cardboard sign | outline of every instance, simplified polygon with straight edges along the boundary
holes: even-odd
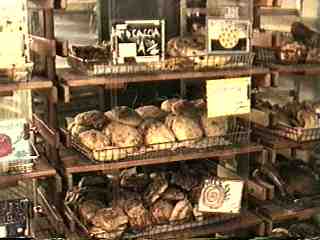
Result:
[[[250,113],[251,107],[250,93],[251,87],[251,77],[245,77],[241,78],[226,79],[214,80],[208,80],[206,83],[207,98],[208,112],[208,118],[211,118],[224,116],[244,114]]]
[[[208,18],[207,22],[208,30],[208,37],[207,41],[208,45],[207,44],[208,53],[248,53],[250,50],[250,40],[251,24],[249,21],[241,20],[227,20],[223,19]]]
[[[215,179],[210,180],[206,180],[203,188],[201,194],[199,201],[199,211],[203,212],[214,213],[239,213],[241,208],[242,196],[243,189],[244,185],[244,182],[240,180],[231,180]]]
[[[125,63],[127,59],[135,59],[136,63],[145,62],[153,62],[160,61],[164,60],[165,48],[165,25],[164,20],[144,20],[140,21],[126,21],[123,23],[114,25],[112,29],[112,34],[114,61],[117,64],[121,64]]]
[[[8,68],[13,66],[11,65],[23,66],[28,56],[27,50],[25,48],[28,44],[28,40],[27,5],[26,0],[11,0],[9,1],[1,1],[0,6],[0,68]]]
[[[26,123],[26,119],[12,119],[10,120],[6,120],[0,121],[0,134],[5,135],[8,140],[6,140],[6,145],[7,150],[1,150],[1,152],[5,152],[0,159],[0,173],[3,173],[9,170],[11,165],[13,165],[19,162],[25,163],[32,162],[33,159],[37,158],[37,154],[33,154],[31,146],[28,140],[23,139],[24,124]],[[10,147],[9,149],[9,145],[11,145]]]

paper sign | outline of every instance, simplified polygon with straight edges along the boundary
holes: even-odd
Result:
[[[10,139],[11,151],[7,151],[9,152],[0,158],[0,168],[3,172],[6,169],[4,165],[9,166],[17,161],[23,161],[23,163],[28,162],[35,158],[35,156],[32,156],[31,147],[29,141],[22,138],[24,129],[24,125],[27,121],[24,119],[13,119],[9,120],[0,121],[0,134],[5,134]]]
[[[214,213],[239,213],[241,208],[242,196],[243,189],[244,185],[244,182],[240,180],[230,180],[215,179],[211,180],[206,180],[204,187],[203,187],[199,201],[199,211],[203,212]]]
[[[232,115],[245,114],[250,113],[251,105],[250,95],[251,83],[251,77],[244,77],[242,78],[225,79],[215,80],[208,80],[206,83],[207,100],[208,108],[208,118],[218,117]]]
[[[164,20],[139,20],[135,21],[126,21],[120,24],[115,24],[112,29],[112,43],[114,55],[114,62],[119,64],[125,62],[126,58],[134,58],[137,63],[142,62],[156,62],[160,61],[164,59],[165,49],[165,24]]]

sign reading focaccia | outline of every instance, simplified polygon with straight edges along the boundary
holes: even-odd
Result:
[[[114,61],[117,64],[122,64],[126,62],[134,60],[136,63],[143,62],[154,62],[164,60],[165,49],[165,37],[164,20],[145,20],[141,21],[126,21],[120,24],[115,24],[112,29],[112,34]]]
[[[250,26],[251,26],[249,21],[235,20],[225,20],[208,18],[208,44],[207,48],[209,53],[244,53],[249,52],[250,48]]]
[[[199,200],[199,212],[220,213],[239,213],[241,208],[242,193],[243,187],[243,181],[237,180],[230,180],[214,179],[206,180],[205,184],[202,190],[200,199]]]

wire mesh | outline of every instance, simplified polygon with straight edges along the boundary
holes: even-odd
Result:
[[[88,177],[86,180],[81,179],[77,187],[66,195],[76,194],[76,198],[72,201],[67,201],[71,198],[66,198],[64,205],[71,221],[77,225],[77,230],[79,230],[88,237],[95,239],[142,239],[157,239],[158,236],[178,236],[185,233],[186,231],[190,233],[192,230],[210,226],[211,227],[222,226],[229,223],[236,224],[240,223],[239,214],[232,214],[216,213],[212,214],[208,213],[201,215],[190,216],[183,220],[175,221],[168,220],[161,223],[152,222],[145,226],[136,227],[132,225],[129,218],[129,225],[131,226],[120,227],[113,231],[108,232],[102,229],[94,227],[94,221],[88,220],[87,216],[83,211],[86,207],[84,203],[91,200],[96,200],[101,201],[109,207],[114,203],[119,207],[125,209],[128,205],[116,196],[112,197],[108,196],[106,200],[102,195],[105,194],[110,195],[111,189],[100,183],[102,182],[95,180],[90,181]],[[206,164],[205,170],[209,172],[214,171],[218,164],[208,160],[209,161],[204,161]],[[165,167],[161,169],[154,170],[151,174],[158,173],[156,174],[168,173]],[[132,196],[137,194],[143,196],[143,192],[131,192],[130,190],[127,200],[131,199]],[[117,186],[111,186],[126,192],[128,189],[124,186]],[[197,203],[189,198],[192,208],[195,208]],[[183,169],[176,164],[175,168],[171,169],[172,165],[170,163],[170,169],[173,170]],[[181,190],[186,194],[185,198],[189,199],[188,190]],[[150,205],[145,202],[142,204],[149,210]],[[151,173],[146,168],[140,172]],[[195,166],[196,161],[189,166],[190,167]],[[100,185],[92,185],[94,182]],[[108,180],[114,181],[113,178]],[[99,199],[95,198],[99,195]],[[199,186],[202,186],[201,181]],[[118,201],[122,202],[120,205]],[[130,204],[134,204],[132,201]]]
[[[252,130],[253,134],[257,136],[259,138],[263,138],[265,142],[266,141],[274,143],[276,142],[280,142],[284,138],[299,143],[303,143],[307,142],[316,141],[320,139],[320,127],[318,128],[307,129],[299,127],[291,127],[281,124],[277,124],[276,126],[272,127],[265,127],[261,125],[257,124],[252,124]]]
[[[145,160],[149,159],[170,157],[178,155],[182,155],[211,152],[215,150],[235,147],[244,146],[250,143],[250,132],[251,130],[248,125],[235,119],[231,121],[226,134],[219,136],[200,138],[202,139],[190,139],[182,141],[171,142],[135,147],[112,147],[104,149],[91,150],[83,144],[82,144],[78,136],[72,136],[69,132],[69,137],[71,140],[71,146],[76,150],[84,155],[95,163],[100,162],[126,162],[138,160]]]
[[[292,69],[292,71],[307,70],[312,67],[316,66],[320,66],[319,63],[303,63],[305,62],[299,63],[289,63],[287,64],[283,62],[278,58],[277,53],[278,50],[271,48],[255,47],[253,50],[255,54],[254,61],[252,62],[256,65],[260,65],[267,66],[274,68],[279,68],[279,69],[283,68]]]
[[[254,57],[254,53],[246,53],[248,54],[226,55],[221,54],[184,57],[174,57],[166,59],[164,61],[145,63],[132,63],[113,65],[109,62],[90,60],[91,61],[85,60],[73,55],[69,55],[68,62],[73,69],[89,75],[109,75],[132,74],[151,74],[164,73],[188,71],[208,71],[216,69],[234,68],[241,67],[248,67],[252,65]]]

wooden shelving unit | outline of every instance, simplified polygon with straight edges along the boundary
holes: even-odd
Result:
[[[11,175],[0,175],[0,187],[5,187],[5,186],[16,182],[25,180],[29,179],[44,178],[54,177],[56,175],[56,171],[48,162],[44,157],[41,157],[35,164],[34,168],[32,172],[19,174]]]
[[[185,161],[197,159],[212,159],[216,158],[217,160],[221,159],[225,159],[232,156],[248,154],[259,153],[263,151],[263,147],[259,145],[252,144],[247,146],[236,148],[226,148],[221,150],[207,151],[201,151],[193,153],[187,154],[181,154],[172,152],[171,154],[167,154],[162,157],[149,157],[138,159],[125,161],[100,162],[94,162],[88,159],[75,151],[65,151],[61,152],[61,161],[62,159],[64,173],[68,180],[68,189],[71,189],[73,185],[73,175],[79,173],[84,173],[102,171],[111,172],[117,170],[129,168],[131,167],[142,166],[170,163],[181,161]]]
[[[135,74],[127,75],[123,74],[114,76],[89,76],[76,72],[73,70],[66,70],[58,73],[59,78],[61,83],[71,87],[91,86],[96,85],[106,85],[107,87],[111,87],[120,84],[139,83],[148,82],[167,81],[180,79],[187,80],[192,80],[196,79],[203,80],[213,79],[227,77],[235,77],[257,75],[265,74],[269,73],[269,69],[262,67],[254,67],[247,67],[231,69],[217,69],[210,71],[197,72],[193,71],[188,72],[188,71],[181,72],[163,73],[155,74],[157,73],[147,74]]]
[[[45,78],[34,77],[36,78],[32,78],[32,80],[24,82],[12,82],[14,81],[2,82],[0,84],[0,93],[13,92],[13,91],[26,90],[44,90],[42,89],[48,90],[52,88],[54,86],[53,85],[52,81]]]
[[[279,224],[284,223],[287,221],[295,221],[295,222],[307,220],[319,213],[320,209],[319,205],[319,201],[311,201],[313,200],[307,201],[306,205],[301,204],[298,200],[296,203],[291,202],[285,203],[275,200],[269,201],[263,201],[263,202],[253,198],[251,198],[251,202],[255,205],[256,209],[255,210],[256,214],[264,219],[265,223],[266,230],[266,234],[271,234],[273,228]]]

